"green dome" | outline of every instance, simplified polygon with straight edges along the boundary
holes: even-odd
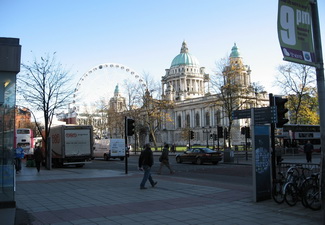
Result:
[[[118,83],[115,88],[114,94],[115,93],[119,93],[119,88]]]
[[[240,54],[240,53],[237,46],[236,47],[236,43],[235,42],[233,48],[232,46],[230,57],[233,58],[237,58],[241,57]]]
[[[184,41],[182,44],[181,52],[174,58],[171,64],[171,67],[175,66],[184,65],[188,65],[199,66],[199,62],[198,62],[197,58],[188,53],[188,50],[186,42]]]

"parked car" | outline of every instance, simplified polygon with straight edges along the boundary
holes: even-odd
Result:
[[[217,163],[222,160],[222,153],[220,152],[214,151],[208,148],[194,147],[188,150],[183,153],[179,154],[176,155],[176,162],[179,163],[188,162],[195,163],[199,165],[205,163],[219,164]]]

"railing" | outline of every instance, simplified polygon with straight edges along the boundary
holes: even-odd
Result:
[[[283,163],[279,163],[277,166],[278,173],[279,172],[283,172],[281,173],[286,174],[287,170],[291,167],[295,166],[299,168],[300,167],[308,169],[308,172],[305,171],[306,174],[304,175],[309,176],[314,173],[319,173],[320,171],[320,164],[312,163],[289,163],[285,162]]]

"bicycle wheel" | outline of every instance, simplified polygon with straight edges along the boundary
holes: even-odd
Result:
[[[319,187],[314,185],[309,185],[305,190],[303,197],[304,198],[307,205],[307,206],[313,210],[320,210],[321,208],[321,202],[320,198]]]
[[[300,186],[300,193],[302,193],[302,199],[301,197],[302,204],[304,207],[309,208],[308,203],[306,201],[305,193],[308,187],[309,189],[309,186],[314,185],[315,182],[313,178],[309,177],[310,178],[306,178]]]
[[[276,203],[280,204],[284,202],[283,185],[283,182],[281,181],[277,181],[273,183],[272,190],[272,196],[275,202],[278,202]]]
[[[286,202],[289,206],[294,206],[298,202],[299,196],[298,190],[296,186],[292,183],[288,183],[285,188],[284,193],[285,191],[284,198]]]

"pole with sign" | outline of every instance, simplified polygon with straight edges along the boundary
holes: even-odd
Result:
[[[285,60],[302,64],[310,65],[316,67],[317,88],[320,120],[321,140],[325,140],[325,92],[324,69],[321,40],[319,18],[318,13],[317,0],[293,0],[289,1],[285,0],[279,0],[278,19],[278,35],[281,48]],[[323,224],[325,224],[325,150],[325,141],[321,141],[322,154],[321,159],[321,200],[323,211]]]
[[[309,0],[291,0],[293,1],[279,0],[278,25],[278,36],[280,43],[281,48],[284,58],[284,60],[302,64],[305,64],[315,66],[316,64],[316,60],[313,40],[312,35],[312,27],[311,8]]]

